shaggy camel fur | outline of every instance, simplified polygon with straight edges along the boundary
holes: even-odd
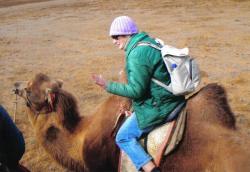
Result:
[[[48,153],[58,162],[63,166],[73,171],[90,172],[113,172],[117,171],[119,150],[115,144],[114,140],[110,135],[118,113],[121,103],[128,106],[131,105],[129,101],[123,98],[116,96],[111,96],[101,105],[97,109],[95,113],[88,117],[80,116],[76,101],[72,95],[61,88],[62,83],[58,82],[54,82],[47,76],[43,74],[37,74],[35,78],[28,83],[27,88],[19,91],[19,95],[26,99],[29,118],[36,132],[36,137]],[[230,133],[235,133],[235,120],[233,115],[227,102],[226,96],[223,88],[216,84],[210,84],[203,88],[195,95],[188,100],[187,107],[187,127],[182,141],[176,150],[162,161],[161,166],[161,171],[186,172],[228,172],[245,171],[247,161],[241,154],[237,154],[239,150],[235,145]]]

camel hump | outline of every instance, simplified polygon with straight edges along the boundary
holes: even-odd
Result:
[[[192,112],[198,112],[202,110],[206,116],[213,120],[214,121],[218,122],[223,126],[229,129],[235,129],[235,117],[232,111],[228,102],[226,91],[222,86],[216,83],[212,83],[207,85],[200,89],[201,90],[191,97],[190,97],[188,102],[191,102],[195,105],[191,107]]]

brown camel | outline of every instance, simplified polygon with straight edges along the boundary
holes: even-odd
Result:
[[[123,98],[116,96],[111,96],[97,108],[95,113],[88,117],[80,116],[75,98],[69,93],[61,88],[62,83],[53,81],[47,76],[43,74],[37,74],[33,80],[29,81],[25,89],[19,89],[18,94],[26,100],[29,118],[35,130],[37,138],[48,153],[58,162],[63,166],[73,171],[90,172],[116,172],[118,167],[118,160],[119,150],[115,144],[114,139],[110,136],[121,104],[129,106],[130,102]],[[189,98],[187,105],[187,125],[183,140],[174,152],[164,159],[161,164],[161,170],[165,172],[234,172],[238,171],[245,172],[250,169],[246,159],[243,155],[242,150],[237,146],[232,133],[236,133],[235,124],[235,120],[228,104],[224,90],[222,87],[216,84],[209,84],[203,88],[195,95]]]

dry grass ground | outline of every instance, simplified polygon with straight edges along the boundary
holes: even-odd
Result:
[[[236,116],[238,131],[245,136],[244,140],[250,140],[250,49],[250,1],[244,0],[222,0],[202,1],[194,0],[188,1],[182,0],[172,1],[152,0],[136,1],[130,0],[126,1],[118,0],[114,1],[106,0],[59,0],[43,2],[36,2],[40,0],[0,0],[0,102],[13,115],[13,102],[15,97],[11,92],[12,86],[15,81],[26,80],[32,77],[39,72],[45,73],[55,78],[64,79],[64,88],[71,91],[77,97],[82,115],[89,115],[108,95],[93,84],[90,78],[92,73],[102,73],[107,79],[115,79],[123,64],[123,52],[117,50],[108,36],[108,29],[113,18],[120,15],[129,15],[135,20],[142,31],[147,31],[150,35],[159,37],[169,44],[180,48],[186,46],[190,47],[191,54],[196,58],[200,65],[203,77],[202,85],[212,82],[217,82],[223,85],[227,90],[230,104]],[[61,167],[52,161],[37,143],[34,137],[34,133],[28,122],[24,108],[23,101],[19,100],[16,124],[23,132],[25,137],[27,150],[21,162],[34,172],[55,171],[64,171]]]

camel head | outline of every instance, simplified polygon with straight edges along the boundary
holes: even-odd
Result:
[[[41,112],[51,111],[55,108],[54,106],[55,94],[61,89],[62,85],[62,81],[50,79],[47,75],[41,73],[36,75],[33,79],[27,82],[16,82],[14,85],[15,89],[14,90],[15,94],[16,94],[25,99],[27,106],[33,111],[37,112]]]
[[[77,126],[80,121],[80,118],[78,110],[77,103],[73,95],[63,90],[62,87],[63,82],[60,80],[54,80],[50,79],[47,75],[41,73],[36,75],[33,79],[27,82],[17,82],[13,85],[15,86],[14,92],[25,100],[27,106],[34,115],[44,114],[48,114],[52,112],[56,112],[62,124],[68,131],[73,132]]]

